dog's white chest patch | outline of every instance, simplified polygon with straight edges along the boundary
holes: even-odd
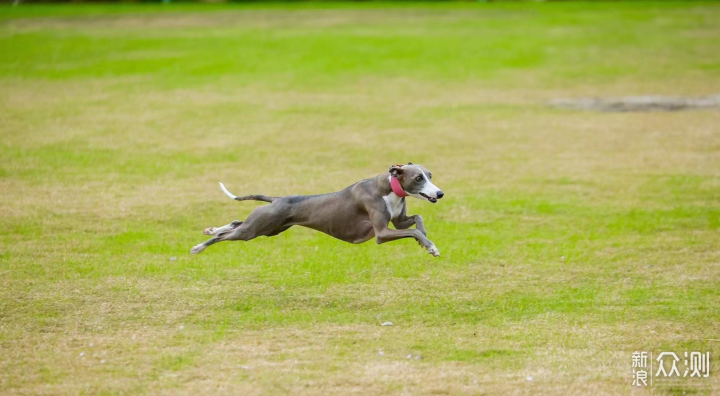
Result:
[[[389,195],[383,196],[386,206],[390,214],[390,218],[393,219],[400,215],[402,208],[403,202],[403,198],[398,196],[394,193],[390,193]]]

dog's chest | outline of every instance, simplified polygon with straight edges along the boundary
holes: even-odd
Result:
[[[390,193],[390,194],[382,197],[390,214],[390,218],[394,219],[399,216],[402,210],[404,202],[403,198],[398,196],[394,193]]]

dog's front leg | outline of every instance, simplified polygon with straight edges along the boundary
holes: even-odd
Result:
[[[427,236],[427,233],[425,229],[423,220],[420,215],[415,215],[411,216],[406,216],[403,218],[400,216],[392,221],[392,222],[396,229],[400,230],[404,229],[408,229],[410,226],[415,225],[417,230],[419,230],[423,235]]]
[[[425,229],[423,220],[420,215],[406,216],[406,205],[403,205],[402,210],[398,217],[392,220],[392,222],[396,229],[408,229],[411,225],[416,225],[416,229],[420,231],[423,235],[427,236],[427,233]]]
[[[435,245],[417,229],[395,230],[387,227],[376,233],[376,240],[378,244],[380,244],[404,238],[414,238],[431,254],[436,257],[440,255],[439,251]]]
[[[440,255],[439,251],[431,241],[418,229],[392,229],[388,227],[389,221],[388,214],[381,211],[371,211],[370,216],[371,220],[376,237],[376,242],[379,244],[405,238],[414,238],[431,254],[436,257]]]

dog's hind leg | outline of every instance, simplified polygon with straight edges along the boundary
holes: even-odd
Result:
[[[219,238],[215,237],[195,246],[191,249],[191,254],[198,254],[205,250],[207,247],[221,241]]]
[[[241,226],[244,222],[236,220],[224,226],[220,227],[210,227],[204,230],[202,234],[209,235],[214,235],[214,237],[207,241],[203,243],[197,245],[192,248],[191,251],[192,254],[196,254],[200,253],[208,247],[216,243],[226,239],[235,229]]]
[[[235,241],[237,240],[248,241],[260,236],[274,236],[288,229],[292,224],[287,224],[286,208],[273,205],[268,205],[257,208],[253,211],[244,222],[233,228],[215,232],[214,237],[202,243],[195,246],[191,249],[191,254],[196,254],[200,253],[213,244],[223,241]]]
[[[232,222],[231,223],[221,227],[212,227],[206,228],[203,232],[204,235],[217,235],[226,231],[232,230],[232,229],[236,228],[242,224],[244,222],[240,221],[237,220]]]

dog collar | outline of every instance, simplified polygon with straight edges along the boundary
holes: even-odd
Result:
[[[399,181],[396,177],[391,176],[390,179],[390,183],[392,191],[399,197],[405,197],[409,195],[404,191]]]

